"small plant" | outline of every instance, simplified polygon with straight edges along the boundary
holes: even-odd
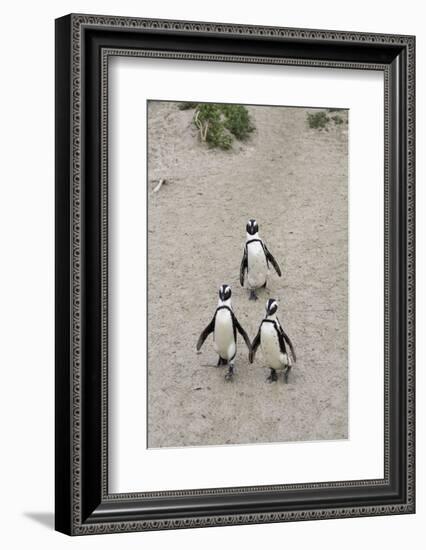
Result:
[[[206,142],[211,147],[216,147],[225,150],[229,150],[232,146],[234,138],[241,140],[245,140],[254,129],[247,108],[241,105],[206,103],[187,103],[178,104],[179,110],[195,109],[193,120],[193,124],[197,127],[201,141]]]
[[[325,111],[321,111],[314,113],[308,113],[307,118],[308,124],[310,128],[315,129],[329,131],[328,125],[333,122],[335,126],[339,126],[345,123],[345,118],[338,114],[330,117],[326,113],[330,113],[342,110],[340,109],[328,109]],[[346,118],[346,124],[348,123]]]
[[[338,115],[334,115],[336,116],[331,117],[331,120],[333,120],[335,124],[336,125],[340,125],[344,123],[344,121],[342,117]]]
[[[330,119],[323,110],[319,112],[315,113],[308,113],[307,118],[308,116],[308,124],[310,128],[315,129],[322,129],[326,128],[328,123],[330,122]]]

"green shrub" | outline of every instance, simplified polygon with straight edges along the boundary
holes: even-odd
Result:
[[[199,131],[201,140],[207,142],[212,147],[217,147],[223,149],[230,149],[232,142],[232,138],[227,131],[222,119],[222,113],[221,106],[216,104],[199,104],[196,109],[193,121]]]
[[[344,121],[342,117],[338,115],[336,115],[332,117],[331,118],[337,126],[343,124]]]
[[[326,128],[327,124],[329,123],[330,119],[323,110],[319,112],[315,113],[308,113],[307,117],[308,119],[308,124],[310,128],[315,129],[322,129]]]
[[[201,140],[207,143],[211,147],[216,147],[225,150],[231,149],[234,138],[241,140],[247,139],[249,135],[254,129],[247,108],[241,105],[206,103],[182,103],[178,106],[180,110],[194,109],[193,124],[197,127]]]
[[[243,105],[225,105],[222,106],[222,110],[226,118],[225,122],[225,126],[238,140],[245,140],[254,129],[254,127],[251,123],[248,111]]]
[[[328,131],[328,126],[331,121],[337,126],[344,124],[345,120],[341,115],[335,115],[331,117],[327,116],[327,112],[329,113],[342,110],[340,109],[327,109],[327,111],[321,111],[314,113],[307,113],[307,119],[309,127],[313,129],[325,130]]]

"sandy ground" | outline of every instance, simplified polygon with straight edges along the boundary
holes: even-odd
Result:
[[[306,119],[312,109],[248,107],[257,129],[246,143],[237,142],[232,152],[213,150],[198,142],[191,120],[194,111],[179,111],[174,102],[150,102],[148,110],[149,164],[149,214],[148,447],[169,447],[347,438],[348,432],[348,345],[347,322],[348,279],[347,186],[347,125],[331,126],[328,132],[308,128]],[[289,377],[289,383],[267,384],[260,350],[251,366],[244,342],[240,338],[236,360],[237,375],[233,383],[224,381],[225,367],[217,368],[211,335],[198,355],[195,348],[200,332],[212,318],[217,302],[217,289],[223,282],[232,286],[234,312],[251,339],[256,335],[268,297],[278,298],[280,304],[279,317],[295,346],[298,360]],[[283,269],[282,279],[272,273],[269,289],[260,291],[258,302],[249,302],[247,290],[240,287],[239,274],[247,218],[257,218],[262,238]],[[161,177],[170,181],[155,194],[151,190]]]

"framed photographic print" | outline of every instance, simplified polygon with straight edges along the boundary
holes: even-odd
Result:
[[[70,535],[415,513],[414,406],[414,240],[415,38],[405,36],[72,14],[56,20],[56,529]]]

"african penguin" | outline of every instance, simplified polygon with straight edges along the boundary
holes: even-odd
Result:
[[[262,353],[265,364],[270,370],[270,374],[266,381],[273,382],[278,380],[277,370],[284,372],[284,381],[288,382],[288,374],[292,366],[292,361],[296,362],[296,355],[291,341],[281,326],[276,314],[278,307],[276,299],[268,299],[266,306],[266,316],[262,321],[255,339],[253,340],[249,357],[250,363],[252,363],[258,347],[261,346]],[[288,345],[290,354],[287,352],[286,345]]]
[[[231,300],[231,289],[228,285],[224,284],[219,288],[219,301],[214,315],[211,321],[202,332],[197,343],[196,349],[199,350],[210,333],[213,333],[214,343],[214,347],[219,356],[218,366],[224,365],[228,365],[228,371],[225,377],[226,380],[232,380],[234,375],[234,364],[237,348],[237,329],[243,338],[249,350],[251,349],[250,342],[247,334],[238,321],[232,309]]]
[[[240,283],[243,287],[246,273],[247,275],[247,285],[250,291],[250,300],[256,300],[257,296],[255,290],[259,288],[266,288],[269,271],[269,262],[272,264],[279,277],[281,277],[281,271],[279,266],[275,259],[269,251],[265,244],[258,234],[259,228],[256,220],[250,219],[246,226],[247,236],[240,268]]]

